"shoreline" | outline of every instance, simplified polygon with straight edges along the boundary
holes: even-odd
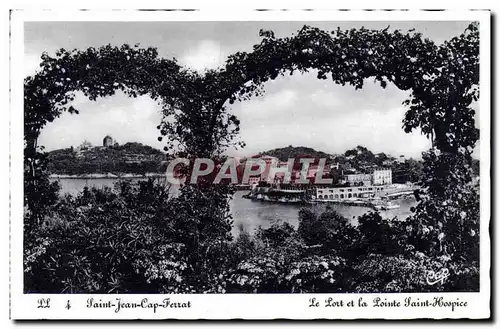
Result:
[[[134,174],[129,173],[123,174],[118,174],[107,173],[103,174],[97,173],[91,174],[74,175],[62,174],[50,174],[48,178],[55,179],[99,179],[106,178],[111,179],[134,178],[156,178],[165,177],[165,173],[156,173]]]

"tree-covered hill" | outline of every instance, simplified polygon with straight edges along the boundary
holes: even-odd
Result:
[[[123,145],[116,145],[109,147],[88,147],[70,148],[55,150],[48,153],[49,164],[48,169],[51,174],[57,174],[76,175],[100,173],[112,173],[116,174],[127,173],[141,174],[160,171],[162,162],[167,161],[167,156],[161,151],[150,146],[134,142],[130,142]]]
[[[319,158],[323,158],[330,159],[331,155],[321,151],[318,151],[314,149],[309,147],[299,146],[295,147],[291,145],[281,148],[277,148],[270,150],[262,152],[255,156],[256,157],[267,155],[275,157],[280,159],[280,161],[286,161],[290,158],[300,158],[304,157]]]

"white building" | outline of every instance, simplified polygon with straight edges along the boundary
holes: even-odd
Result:
[[[76,153],[77,157],[83,157],[84,154],[93,148],[92,144],[86,140],[83,143],[76,148]]]
[[[251,186],[259,184],[259,183],[261,179],[261,177],[259,176],[250,176],[248,180],[248,184]]]
[[[372,174],[372,184],[375,185],[388,185],[392,184],[392,170],[390,169],[375,169]]]
[[[388,160],[385,160],[382,162],[383,166],[390,166],[396,161],[394,160],[386,159]]]
[[[385,186],[371,186],[367,187],[363,186],[364,187],[343,187],[321,188],[316,188],[316,199],[326,201],[333,200],[356,199],[360,199],[373,197],[377,195],[385,195]]]
[[[362,185],[371,185],[372,177],[372,175],[368,174],[346,174],[345,177],[346,182],[350,183],[351,187],[359,184],[362,183]]]
[[[279,164],[280,162],[278,158],[271,156],[267,155],[263,155],[256,158],[251,158],[254,159],[258,159],[264,161],[265,165],[264,171],[260,174],[259,181],[265,181],[269,183],[273,183],[274,179],[271,179],[270,174],[272,168],[276,168]]]

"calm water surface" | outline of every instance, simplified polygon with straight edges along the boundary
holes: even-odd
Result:
[[[306,207],[315,208],[319,210],[324,210],[327,204],[303,205],[272,203],[252,200],[241,197],[249,191],[237,191],[230,203],[232,213],[234,220],[233,234],[237,235],[241,229],[252,232],[261,225],[264,229],[275,223],[283,222],[287,222],[294,226],[298,226],[298,212],[301,207]],[[61,193],[68,193],[75,195],[82,190],[86,186],[102,187],[107,186],[112,187],[117,180],[108,178],[88,179],[71,179],[59,178],[58,180],[61,186]],[[350,206],[339,204],[330,204],[331,207],[339,213],[350,220],[353,225],[357,225],[357,217],[371,210],[371,208],[366,207]],[[400,218],[404,218],[411,214],[410,207],[415,205],[415,201],[411,199],[409,200],[398,200],[394,202],[400,204],[400,208],[380,212],[383,217],[390,218],[397,216]],[[129,178],[130,181],[137,182],[145,178]],[[165,181],[165,178],[157,178],[161,181]]]

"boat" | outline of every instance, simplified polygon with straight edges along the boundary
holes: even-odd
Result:
[[[242,195],[242,198],[248,199],[252,199],[252,195],[253,194],[250,193]]]
[[[375,198],[371,198],[370,201],[373,209],[376,210],[382,210],[384,205],[383,202],[380,197],[373,197]]]
[[[251,190],[251,186],[247,184],[234,184],[233,187],[238,191]]]
[[[376,210],[390,210],[400,208],[400,204],[396,204],[390,201],[372,200],[372,208]]]
[[[396,204],[390,201],[389,200],[386,204],[382,205],[382,209],[385,210],[390,210],[400,208],[400,205],[398,204]]]
[[[248,199],[270,202],[283,203],[305,203],[309,200],[306,196],[306,191],[300,190],[271,189],[267,189],[259,190],[260,189],[253,190],[249,193],[241,197]]]

